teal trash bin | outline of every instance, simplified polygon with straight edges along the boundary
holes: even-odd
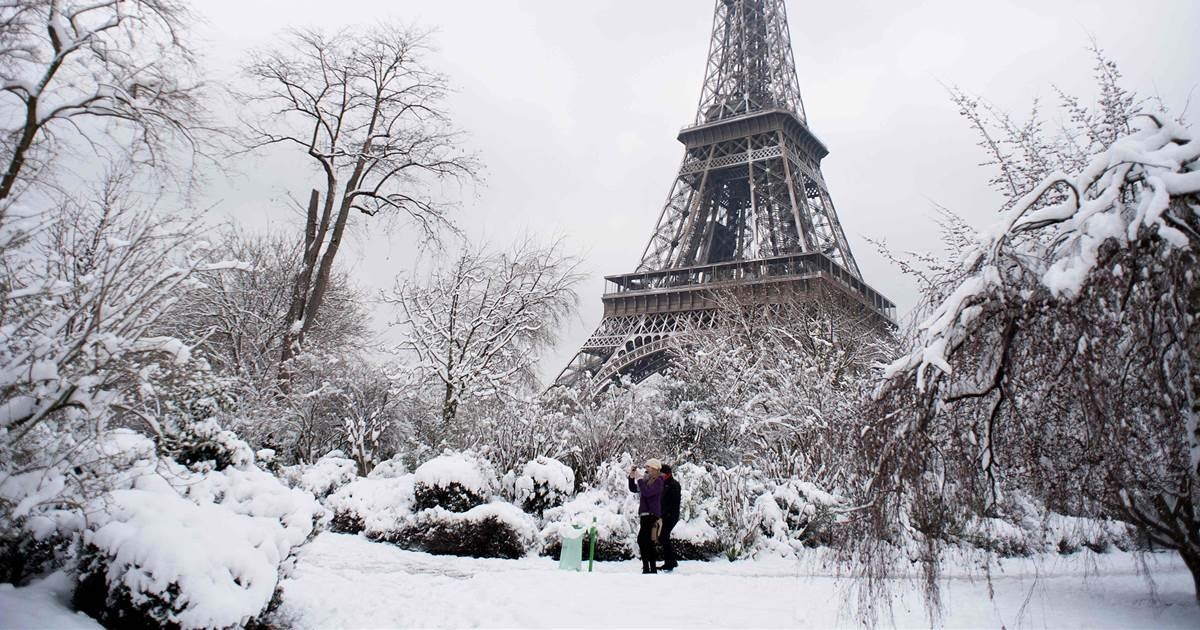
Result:
[[[568,529],[560,530],[561,546],[559,569],[566,570],[581,571],[581,565],[583,549],[583,538],[586,531],[576,525]]]

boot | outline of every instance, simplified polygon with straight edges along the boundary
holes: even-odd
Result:
[[[650,563],[646,560],[642,559],[642,574],[648,574],[652,572]]]

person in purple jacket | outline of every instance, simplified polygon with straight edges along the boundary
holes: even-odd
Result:
[[[651,458],[645,464],[646,474],[643,478],[635,479],[637,468],[630,468],[628,482],[630,491],[640,494],[639,509],[640,528],[637,539],[643,566],[642,574],[657,573],[656,560],[656,538],[662,515],[661,500],[665,484],[660,475],[662,465],[658,459]]]

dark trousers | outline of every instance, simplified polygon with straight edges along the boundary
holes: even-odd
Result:
[[[642,560],[644,564],[648,562],[652,566],[656,560],[656,552],[655,541],[653,537],[653,530],[659,517],[652,515],[640,515],[640,526],[637,539]]]
[[[672,566],[677,564],[677,560],[675,552],[673,548],[670,536],[673,529],[677,522],[677,519],[664,519],[663,526],[660,535],[660,544],[662,545],[665,564],[667,566]]]

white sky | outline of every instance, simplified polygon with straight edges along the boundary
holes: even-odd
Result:
[[[600,320],[603,276],[634,271],[683,156],[674,135],[695,116],[711,27],[713,1],[701,0],[196,0],[195,9],[207,22],[199,29],[214,76],[233,77],[245,49],[271,44],[288,27],[340,28],[385,19],[438,29],[433,65],[447,74],[456,90],[449,104],[455,120],[487,167],[484,183],[465,192],[456,220],[470,236],[502,247],[527,232],[548,237],[561,234],[584,257],[591,279],[581,287],[581,315],[542,367],[548,379],[556,374]],[[1036,96],[1053,105],[1055,83],[1074,95],[1093,97],[1088,38],[1093,34],[1125,73],[1127,87],[1161,96],[1172,109],[1181,109],[1200,80],[1200,0],[930,0],[922,2],[790,0],[788,6],[796,62],[810,127],[831,150],[822,167],[839,215],[866,280],[906,311],[915,301],[915,288],[876,253],[863,237],[884,239],[896,250],[937,250],[939,237],[932,221],[934,203],[945,205],[981,227],[989,221],[998,203],[985,187],[988,172],[976,166],[984,158],[942,86],[952,84],[981,95],[1015,113],[1025,113]],[[244,177],[213,183],[214,212],[256,228],[299,229],[289,196],[304,198],[313,181],[303,160],[273,154],[230,165]],[[362,226],[345,262],[364,286],[375,292],[413,264],[417,253],[402,224],[388,236],[373,225]]]

